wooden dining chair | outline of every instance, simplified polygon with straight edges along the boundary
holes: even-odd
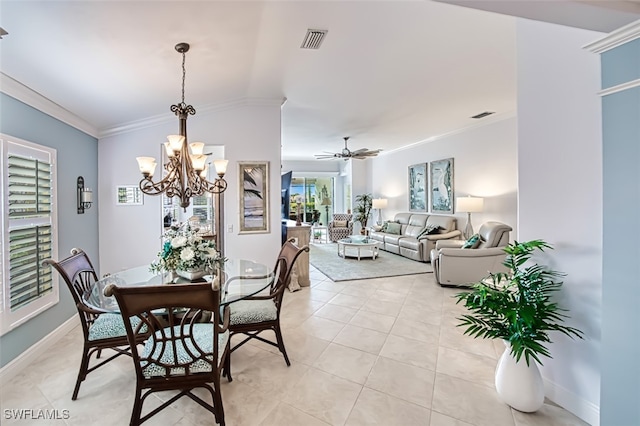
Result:
[[[177,284],[152,286],[126,287],[108,286],[105,290],[106,295],[113,294],[118,302],[129,340],[136,373],[136,393],[130,424],[138,426],[183,396],[187,396],[214,414],[215,420],[220,426],[225,424],[220,385],[220,375],[229,351],[229,309],[224,307],[222,322],[220,315],[220,291],[212,288],[212,283],[196,284]],[[155,391],[178,390],[177,394],[142,417],[142,410],[145,399]],[[142,325],[153,331],[141,349],[133,344]],[[212,403],[208,403],[191,391],[197,388],[205,388],[211,393]],[[133,325],[139,320],[139,326]]]
[[[309,251],[308,245],[300,248],[293,243],[294,239],[290,239],[282,246],[274,268],[274,278],[269,288],[269,294],[252,296],[230,304],[231,311],[229,328],[230,332],[230,338],[238,334],[244,334],[246,338],[231,348],[232,353],[250,340],[255,339],[271,345],[277,347],[284,357],[286,364],[290,367],[290,362],[286,350],[281,332],[280,319],[284,290],[288,286],[293,265],[300,254]],[[275,331],[276,342],[264,338],[258,334],[267,330]],[[229,356],[225,372],[228,380],[232,381]]]
[[[84,340],[82,358],[75,387],[71,398],[76,401],[81,384],[86,378],[89,373],[121,355],[131,355],[127,336],[124,324],[120,315],[116,313],[107,313],[92,308],[85,303],[83,296],[91,290],[91,286],[97,281],[97,275],[91,262],[86,253],[81,249],[73,248],[70,256],[57,262],[52,259],[43,260],[43,264],[53,266],[64,280],[75,302],[83,333]],[[96,359],[100,358],[103,349],[113,349],[115,354],[91,367],[89,367],[91,356],[96,352]],[[137,344],[144,339],[144,333],[135,337]]]

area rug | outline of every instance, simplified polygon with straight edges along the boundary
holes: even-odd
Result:
[[[311,264],[328,277],[334,281],[343,281],[416,274],[429,273],[433,272],[431,264],[414,261],[398,255],[380,250],[379,255],[375,260],[368,258],[363,258],[359,261],[355,258],[342,258],[337,255],[337,244],[310,244],[309,258]]]

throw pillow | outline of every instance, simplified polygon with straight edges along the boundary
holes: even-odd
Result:
[[[479,234],[475,234],[472,236],[467,240],[465,242],[462,247],[464,249],[474,249],[478,247],[480,245],[481,241]]]
[[[401,225],[402,224],[398,223],[391,222],[387,224],[386,234],[387,233],[396,235],[400,235],[401,231]]]
[[[426,225],[424,229],[418,234],[418,238],[425,235],[429,235],[437,233],[442,228],[438,225],[431,224],[427,225]]]
[[[386,220],[388,221],[384,221],[382,227],[381,232],[388,232],[387,229],[388,224],[391,223],[399,223],[392,220]]]
[[[333,223],[333,227],[336,228],[346,228],[347,226],[347,220],[334,220]]]

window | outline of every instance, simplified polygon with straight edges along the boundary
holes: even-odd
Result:
[[[2,155],[0,164],[2,172],[0,179],[4,196],[1,208],[3,225],[2,240],[2,255],[0,259],[0,273],[2,277],[0,313],[2,319],[0,330],[2,335],[57,303],[59,299],[58,282],[50,267],[42,267],[42,261],[48,258],[57,258],[57,241],[55,178],[56,150],[24,141],[5,135],[0,135],[0,144]]]

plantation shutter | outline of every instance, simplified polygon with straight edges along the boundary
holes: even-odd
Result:
[[[0,256],[0,267],[2,278],[0,288],[0,332],[4,334],[59,302],[58,280],[50,266],[42,266],[43,260],[57,257],[57,233],[55,188],[56,176],[56,150],[5,135],[0,135],[1,166],[2,174],[0,180],[3,194],[2,201],[2,221],[5,225],[2,234],[2,252]]]

